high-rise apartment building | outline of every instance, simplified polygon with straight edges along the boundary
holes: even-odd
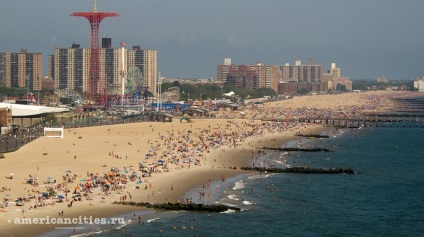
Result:
[[[89,61],[90,49],[82,49],[79,44],[73,43],[71,48],[54,48],[55,53],[54,56],[49,56],[52,61],[48,60],[48,68],[54,68],[54,70],[48,71],[48,77],[53,78],[54,82],[54,88],[62,90],[72,90],[80,92],[86,91],[87,87],[87,83],[89,74]],[[54,66],[49,65],[53,63]]]
[[[328,74],[332,75],[334,77],[341,77],[341,72],[340,68],[338,68],[336,67],[336,63],[332,63],[330,68],[328,70]]]
[[[146,88],[154,94],[156,94],[156,84],[158,79],[157,74],[157,50],[149,49],[143,49],[139,46],[133,46],[132,50],[128,50],[128,69],[135,67],[139,68],[141,72],[143,79],[143,84],[142,86]]]
[[[0,85],[8,87],[15,87],[26,88],[30,90],[37,90],[41,89],[42,81],[42,53],[28,53],[26,49],[22,49],[19,53],[4,52],[0,53]]]
[[[228,75],[233,74],[235,73],[240,75],[244,70],[247,74],[245,75],[250,75],[250,77],[253,71],[255,75],[255,80],[258,80],[257,84],[258,88],[262,88],[265,84],[264,79],[265,74],[265,70],[262,64],[258,63],[255,65],[235,65],[231,64],[231,59],[227,57],[224,61],[224,65],[218,65],[217,72],[218,70],[218,82],[227,85],[235,85],[235,79],[233,75],[230,79]],[[246,72],[249,71],[248,73]]]
[[[280,68],[281,82],[321,82],[323,74],[323,66],[321,65],[313,65],[311,59],[309,59],[307,65],[302,65],[301,61],[297,61],[296,60],[295,65],[293,65],[286,64],[278,67]]]
[[[253,68],[253,70],[247,66],[240,66],[236,68],[238,69],[230,70],[227,76],[227,80],[226,84],[229,85],[246,88],[250,90],[255,90],[260,88],[259,84],[259,78],[257,73]]]
[[[286,82],[290,81],[297,82],[321,82],[323,72],[322,69],[322,65],[313,65],[312,60],[308,60],[308,65],[302,65],[300,61],[296,61],[296,63],[293,67],[287,64],[283,66],[279,65],[266,65],[258,62],[254,65],[243,65],[256,72],[259,79],[259,88],[270,88],[277,92],[278,92],[278,86],[280,82]],[[217,72],[217,78],[219,83],[227,84],[228,79],[228,75],[230,71],[238,70],[240,66],[231,64],[231,59],[227,58],[224,61],[224,65],[218,65]]]
[[[6,87],[6,52],[0,52],[0,86],[4,87],[5,85]]]
[[[131,49],[114,48],[107,46],[112,43],[110,38],[103,38],[104,47],[100,49],[100,79],[98,87],[98,93],[106,93],[120,95],[122,86],[122,71],[125,78],[128,74],[128,70],[135,67],[140,69],[143,80],[143,87],[147,87],[149,91],[155,93],[156,89],[157,71],[157,50],[143,49],[139,46],[135,46]],[[54,65],[54,70],[49,72],[49,77],[54,78],[54,82],[55,89],[66,90],[80,92],[85,92],[87,89],[89,74],[90,48],[80,48],[80,45],[74,43],[71,48],[55,48],[55,56],[50,56]]]
[[[325,73],[324,72],[322,81],[325,82],[327,88],[331,90],[338,90],[342,87],[343,87],[347,90],[352,90],[352,82],[349,78],[341,76],[341,69],[336,67],[336,63],[332,63],[330,68],[327,71],[327,73]]]

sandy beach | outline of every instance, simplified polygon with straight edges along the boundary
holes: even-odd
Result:
[[[185,201],[184,194],[193,187],[200,185],[207,185],[210,180],[218,180],[233,177],[243,172],[238,168],[242,166],[252,166],[258,153],[255,147],[268,146],[277,146],[285,141],[296,139],[295,133],[316,134],[328,129],[318,124],[284,123],[265,122],[260,119],[284,116],[306,116],[312,113],[327,113],[331,116],[338,116],[340,110],[348,113],[360,110],[378,110],[387,108],[391,105],[387,98],[400,95],[396,92],[379,91],[375,92],[295,97],[290,100],[267,103],[259,106],[247,106],[241,109],[246,115],[240,119],[240,111],[230,112],[220,112],[216,119],[193,119],[194,123],[182,123],[177,119],[170,123],[160,123],[148,122],[84,128],[65,129],[64,138],[56,138],[42,137],[26,145],[15,152],[5,154],[5,159],[0,159],[0,201],[2,206],[0,214],[0,236],[32,236],[53,230],[59,225],[47,224],[37,224],[27,225],[17,224],[16,220],[24,218],[67,217],[89,216],[103,218],[136,211],[134,207],[111,204],[115,201],[128,201],[157,203]],[[16,198],[24,198],[25,206],[16,206]],[[82,196],[73,198],[80,191]],[[13,176],[12,180],[5,176]]]

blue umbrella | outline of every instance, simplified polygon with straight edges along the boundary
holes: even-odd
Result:
[[[63,199],[65,197],[63,195],[59,195],[58,197],[59,199]]]
[[[139,181],[137,182],[135,183],[137,184],[141,184],[141,182]]]

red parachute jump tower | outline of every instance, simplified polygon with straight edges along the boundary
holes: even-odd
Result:
[[[99,99],[103,98],[101,95],[102,91],[100,81],[101,83],[101,79],[100,72],[101,72],[100,65],[100,58],[99,35],[99,26],[102,20],[107,17],[116,17],[120,15],[112,12],[97,12],[96,3],[95,1],[93,12],[75,12],[71,14],[71,16],[84,17],[88,20],[91,26],[90,52],[90,63],[88,84],[86,88],[86,101],[94,101],[99,104]]]

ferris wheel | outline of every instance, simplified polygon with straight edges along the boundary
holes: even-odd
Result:
[[[139,68],[137,67],[133,67],[129,69],[128,70],[126,83],[125,90],[125,94],[129,94],[138,93],[140,89],[143,84],[143,79],[142,74]]]

